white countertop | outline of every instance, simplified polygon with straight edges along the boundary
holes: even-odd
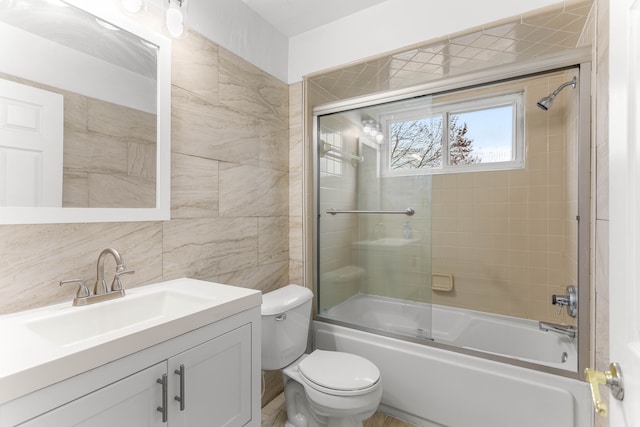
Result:
[[[37,390],[209,324],[260,305],[262,297],[261,291],[186,278],[182,278],[126,290],[126,297],[85,306],[72,306],[70,302],[0,316],[0,342],[2,346],[0,353],[0,405]],[[144,317],[145,304],[152,299],[155,308],[162,302],[157,296],[163,292],[171,294],[160,315]],[[143,320],[130,323],[122,322],[117,313],[125,311],[133,314]],[[116,325],[114,330],[95,334],[95,331],[104,329],[104,324]],[[154,293],[157,298],[148,298]]]

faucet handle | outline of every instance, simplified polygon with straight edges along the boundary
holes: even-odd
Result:
[[[561,315],[563,306],[567,305],[568,307],[569,303],[568,298],[567,296],[562,296],[554,294],[552,296],[552,305],[558,305],[558,308],[557,315]]]
[[[111,285],[111,291],[121,291],[123,290],[122,283],[120,279],[120,276],[129,274],[133,274],[136,272],[133,270],[123,270],[121,271],[117,271],[114,277],[113,281]]]
[[[567,286],[567,295],[552,295],[552,305],[558,305],[558,315],[560,315],[562,311],[562,307],[566,305],[568,315],[575,318],[577,315],[577,294],[575,286]]]
[[[89,289],[86,285],[86,283],[84,279],[70,279],[66,280],[63,280],[59,282],[59,286],[61,286],[73,283],[78,283],[80,284],[76,294],[77,299],[78,298],[85,298],[91,296],[91,293]]]

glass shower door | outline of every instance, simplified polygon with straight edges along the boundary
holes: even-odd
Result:
[[[379,141],[358,131],[359,123],[352,123],[352,111],[318,117],[316,178],[318,182],[317,189],[317,269],[319,317],[372,331],[418,339],[431,339],[431,175],[383,176],[380,171],[381,153]]]

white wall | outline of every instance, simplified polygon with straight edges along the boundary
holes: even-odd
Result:
[[[187,25],[223,47],[281,80],[287,83],[288,39],[240,0],[189,0],[189,5]]]
[[[289,41],[289,62],[288,75],[289,83],[301,80],[303,76],[379,54],[513,16],[554,4],[563,3],[563,0],[528,0],[524,1],[502,0],[485,0],[480,2],[473,0],[440,0],[436,2],[421,0],[387,0],[387,1],[329,24],[293,37]]]

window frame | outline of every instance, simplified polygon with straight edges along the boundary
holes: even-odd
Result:
[[[409,109],[386,114],[380,117],[385,137],[379,152],[380,157],[381,175],[386,176],[397,176],[456,173],[521,169],[525,168],[524,102],[524,91],[520,90],[488,96],[481,96],[448,102],[436,103],[423,107]],[[449,124],[451,115],[497,108],[512,105],[512,149],[513,159],[508,161],[477,163],[458,165],[450,164]],[[390,124],[399,122],[434,117],[439,115],[443,118],[441,167],[426,167],[418,169],[391,169],[390,130]]]

